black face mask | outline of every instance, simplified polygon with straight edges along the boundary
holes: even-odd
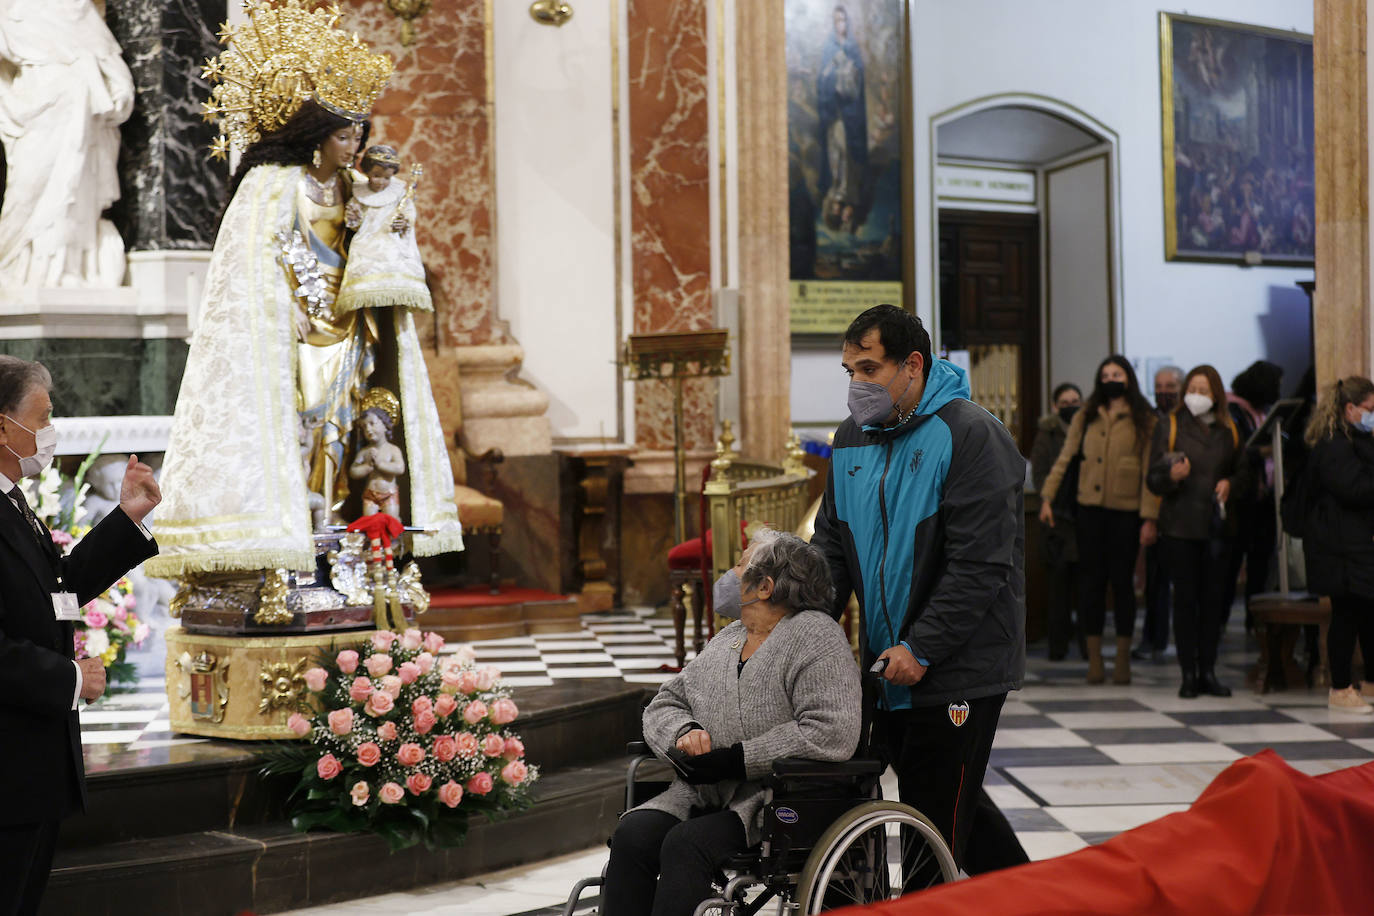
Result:
[[[1079,405],[1072,405],[1058,408],[1057,413],[1064,424],[1069,424],[1079,409]]]
[[[1178,394],[1171,392],[1156,391],[1155,396],[1155,402],[1158,410],[1164,412],[1170,412],[1177,406],[1178,400]]]
[[[1118,381],[1100,382],[1100,390],[1105,400],[1109,401],[1126,396],[1127,391],[1127,386],[1125,382]]]

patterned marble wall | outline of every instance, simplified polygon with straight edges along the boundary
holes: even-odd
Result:
[[[628,115],[630,155],[632,267],[634,296],[633,325],[636,332],[691,330],[712,326],[709,177],[710,173],[706,0],[630,0],[627,8],[629,47]],[[665,449],[673,446],[672,395],[667,384],[641,383],[635,388],[635,424],[637,445],[645,449]],[[712,446],[717,382],[690,382],[686,391],[686,435],[688,449]]]
[[[225,14],[225,0],[107,0],[106,19],[133,74],[136,90],[135,109],[121,130],[120,171],[121,197],[111,215],[129,250],[206,249],[212,247],[228,175],[224,164],[210,162],[206,153],[216,131],[199,116],[200,103],[208,96],[209,87],[200,77],[201,62],[219,51],[216,31]]]
[[[507,333],[495,316],[493,290],[494,269],[492,145],[487,62],[487,0],[443,0],[416,22],[418,39],[409,49],[400,42],[400,24],[378,0],[345,0],[340,4],[347,24],[378,50],[392,54],[397,71],[374,112],[373,138],[396,146],[405,162],[421,161],[425,168],[424,184],[418,195],[419,221],[417,236],[435,299],[438,343],[449,346],[506,342]]]

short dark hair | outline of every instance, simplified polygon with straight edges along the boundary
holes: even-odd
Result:
[[[919,352],[923,361],[923,378],[928,379],[932,367],[931,338],[918,317],[902,308],[889,304],[880,304],[865,311],[853,320],[844,334],[842,343],[862,348],[864,337],[875,328],[879,331],[879,339],[886,358],[901,365],[913,352]]]
[[[42,364],[6,355],[0,355],[0,413],[9,414],[17,408],[33,388],[40,387],[47,391],[51,391],[52,381],[49,371]]]
[[[1064,382],[1059,385],[1053,390],[1051,402],[1056,402],[1063,393],[1071,389],[1082,397],[1082,391],[1076,384],[1069,382]]]
[[[1258,360],[1237,375],[1232,382],[1232,390],[1257,408],[1264,409],[1275,403],[1279,399],[1283,368],[1274,363],[1266,360]]]

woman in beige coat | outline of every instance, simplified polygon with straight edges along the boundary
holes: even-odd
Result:
[[[1072,464],[1080,454],[1075,520],[1078,543],[1080,595],[1079,611],[1083,622],[1089,658],[1088,683],[1101,683],[1104,679],[1101,644],[1105,620],[1105,592],[1109,583],[1112,590],[1117,651],[1113,681],[1120,684],[1130,683],[1130,647],[1136,613],[1134,571],[1139,546],[1153,544],[1157,537],[1158,498],[1147,488],[1148,452],[1157,416],[1140,392],[1132,366],[1123,356],[1111,355],[1100,364],[1092,394],[1071,422],[1063,448],[1042,489],[1041,520],[1052,528],[1055,522],[1052,503]]]
[[[663,685],[643,715],[644,738],[657,756],[671,761],[679,776],[665,792],[623,816],[613,837],[602,896],[604,916],[690,914],[712,891],[712,878],[726,860],[759,841],[766,791],[760,781],[779,757],[797,757],[836,761],[853,756],[862,726],[860,675],[842,628],[823,610],[834,603],[829,571],[819,552],[794,535],[762,530],[753,537],[739,576],[740,619],[725,627],[681,673]]]

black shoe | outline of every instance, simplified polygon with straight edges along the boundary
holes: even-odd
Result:
[[[1192,672],[1187,672],[1183,674],[1182,684],[1179,689],[1178,696],[1181,698],[1196,698],[1199,694],[1197,677]]]
[[[1201,693],[1212,696],[1223,697],[1230,697],[1232,693],[1231,689],[1218,681],[1213,670],[1208,669],[1200,674],[1197,686]]]
[[[1151,650],[1147,648],[1143,643],[1135,648],[1132,649],[1130,655],[1133,660],[1140,661],[1145,661],[1150,659],[1151,655]]]
[[[1053,648],[1048,651],[1048,660],[1053,661],[1061,661],[1066,659],[1068,652],[1067,647],[1061,648]]]

